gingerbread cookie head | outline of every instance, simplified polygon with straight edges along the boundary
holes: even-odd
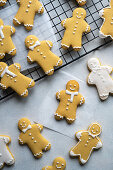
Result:
[[[57,169],[64,170],[66,166],[66,162],[63,158],[59,157],[58,157],[54,160],[53,165],[53,167]]]
[[[33,46],[37,43],[36,42],[38,43],[39,41],[37,37],[33,35],[30,35],[26,37],[25,42],[26,47],[29,48],[32,46]]]
[[[85,19],[86,15],[86,11],[82,8],[76,8],[73,12],[73,17],[76,17],[78,19]]]
[[[79,86],[78,82],[74,80],[70,80],[67,84],[66,86],[66,90],[70,91],[71,92],[78,92],[79,90]]]
[[[20,131],[24,131],[23,130],[28,128],[31,124],[30,120],[26,118],[21,118],[23,119],[20,119],[18,123],[18,128],[19,126]]]
[[[88,130],[91,135],[96,137],[96,136],[100,135],[102,130],[101,126],[97,123],[92,123],[88,128]]]
[[[88,68],[91,70],[93,70],[99,67],[100,65],[100,63],[98,59],[96,58],[92,58],[88,60]]]
[[[0,62],[0,77],[3,77],[1,76],[7,66],[7,64],[3,62]]]

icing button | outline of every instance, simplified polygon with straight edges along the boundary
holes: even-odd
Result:
[[[34,138],[35,137],[32,137],[32,141]]]
[[[31,133],[29,133],[29,136],[31,136]]]
[[[1,43],[1,46],[3,46],[3,43]]]
[[[25,11],[28,12],[28,9]]]
[[[84,145],[87,146],[87,144]]]
[[[30,4],[33,2],[29,1]]]
[[[40,54],[43,55],[42,51]]]
[[[28,5],[28,8],[30,8],[30,5]]]
[[[37,52],[39,52],[39,49],[37,49]]]
[[[13,81],[16,82],[16,80]]]
[[[34,143],[38,142],[36,141],[35,139]]]
[[[47,56],[43,56],[44,60],[46,57]]]

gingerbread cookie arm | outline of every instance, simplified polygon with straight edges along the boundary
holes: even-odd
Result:
[[[75,137],[78,139],[80,139],[82,135],[83,131],[79,131],[75,133]]]
[[[30,50],[28,53],[27,57],[27,61],[30,63],[33,63],[35,60],[35,53],[34,55],[33,51]]]
[[[13,64],[8,67],[14,70],[16,69],[17,70],[20,72],[21,69],[21,65],[17,63],[15,63]]]
[[[79,95],[79,105],[81,105],[85,103],[85,99],[80,93]]]
[[[61,92],[59,90],[56,94],[56,99],[60,100],[61,96]]]
[[[37,1],[36,6],[36,12],[39,12],[37,13],[42,14],[44,11],[44,9],[42,5],[39,1]]]
[[[64,20],[61,22],[62,27],[67,28],[65,27],[69,24],[68,23],[71,19],[72,18],[68,18]]]
[[[110,66],[100,66],[103,68],[107,70],[109,74],[111,74],[113,70],[113,68]]]
[[[19,144],[23,145],[27,142],[25,142],[25,138],[24,135],[26,134],[21,133],[18,139],[19,140]]]
[[[39,124],[36,125],[40,131],[40,133],[43,129],[43,125]]]
[[[16,29],[14,27],[10,26],[11,34],[12,35],[15,33]]]
[[[88,84],[93,84],[91,85],[95,84],[95,79],[92,72],[88,75],[88,76],[87,80]]]
[[[84,26],[83,24],[84,30],[84,32],[88,33],[89,31],[90,33],[91,29],[87,22],[85,20],[84,22]]]
[[[47,40],[45,41],[49,48],[51,49],[53,47],[53,43],[50,41]]]
[[[96,149],[98,149],[102,147],[103,145],[101,140],[97,137],[97,141],[98,139],[97,144],[95,148]]]

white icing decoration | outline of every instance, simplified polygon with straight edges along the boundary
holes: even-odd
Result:
[[[44,150],[46,151],[49,145],[51,145],[49,142],[48,144],[45,148]]]
[[[22,96],[26,95],[27,91],[27,89],[20,95]]]
[[[99,141],[95,148],[96,149],[98,149],[102,147],[102,143],[103,142]]]
[[[11,25],[11,31],[13,34],[13,30]]]
[[[66,18],[63,23],[63,28],[65,26],[66,20]]]
[[[46,40],[47,45],[51,48],[53,47],[48,43],[50,42]]]
[[[69,48],[69,46],[64,44],[61,44],[62,48],[64,46],[67,48]]]
[[[0,169],[4,164],[5,162],[7,165],[11,165],[14,164],[15,161],[13,157],[8,149],[6,145],[7,144],[9,143],[9,137],[4,136],[0,136],[0,155],[1,153],[0,160]]]
[[[33,27],[33,25],[31,24],[24,24],[25,27],[29,26],[27,27]]]
[[[20,26],[21,23],[15,18],[12,19],[15,20]]]
[[[39,154],[43,155],[43,153],[41,152],[34,154],[35,157],[41,155]]]
[[[15,50],[17,49],[15,48],[11,50],[8,54],[10,54]]]
[[[43,8],[43,6],[39,8],[41,9],[38,10],[38,13],[41,13],[41,11]]]
[[[39,124],[37,124],[38,129],[41,131],[42,130]]]
[[[32,79],[28,86],[29,87],[31,87],[31,85],[33,82],[33,81]]]
[[[29,126],[25,129],[22,129],[22,132],[25,133],[26,133],[26,131],[32,128],[31,125],[27,125]]]
[[[7,65],[0,76],[2,79],[5,73],[6,74],[7,74],[13,77],[14,77],[18,76],[16,75],[12,72],[8,70],[8,66]]]
[[[33,51],[35,47],[40,46],[40,42],[39,41],[35,41],[37,42],[32,46],[29,47],[29,49]]]
[[[57,67],[59,64],[61,60],[60,58],[55,66]]]
[[[75,119],[67,118],[67,120],[72,121],[76,120]]]
[[[109,95],[109,93],[113,93],[113,80],[110,75],[112,71],[112,67],[108,66],[101,66],[98,59],[94,58],[90,58],[92,59],[89,59],[88,64],[88,66],[91,71],[91,72],[88,77],[88,82],[89,84],[93,84],[96,85],[100,98],[103,100],[107,99]],[[104,83],[103,81],[104,79]]]
[[[57,113],[55,113],[55,116],[60,117],[62,120],[63,118],[63,116],[62,116]]]
[[[0,0],[0,3],[5,3],[6,5],[6,1]]]
[[[50,71],[45,72],[45,74],[49,74],[51,72],[55,70],[53,69],[48,70]]]
[[[6,86],[4,84],[0,83],[0,86],[4,89],[6,89]]]
[[[78,94],[78,92],[71,92],[67,90],[66,89],[66,94],[71,95],[70,103],[71,102],[72,103],[75,95],[76,97]]]
[[[4,36],[3,29],[3,25],[1,25],[0,28],[0,35],[2,39],[6,38]]]
[[[27,56],[27,58],[31,61],[29,62],[33,62],[33,60],[29,57],[31,56]]]
[[[82,132],[80,132],[82,131],[78,132],[77,131],[76,136],[79,140],[82,135]]]

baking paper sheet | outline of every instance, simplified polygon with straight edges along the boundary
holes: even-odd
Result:
[[[12,137],[12,143],[11,147],[14,154],[16,158],[16,162],[15,166],[10,168],[16,170],[20,170],[20,167],[24,169],[26,168],[36,170],[41,170],[43,165],[50,165],[53,159],[57,156],[61,156],[65,158],[67,162],[67,170],[82,170],[80,169],[87,170],[107,170],[105,169],[112,170],[113,164],[112,154],[113,152],[112,142],[113,140],[113,129],[112,125],[113,119],[113,96],[110,96],[107,101],[101,102],[99,98],[97,91],[95,87],[89,87],[86,82],[86,79],[89,73],[87,66],[87,62],[89,58],[93,56],[97,56],[100,60],[102,64],[107,64],[113,66],[113,57],[112,55],[113,51],[112,44],[111,44],[85,57],[58,71],[52,76],[44,79],[36,83],[36,85],[33,89],[29,90],[29,96],[26,98],[21,98],[16,95],[0,104],[0,116],[1,114],[0,134],[7,134]],[[45,129],[43,132],[44,136],[50,141],[52,145],[52,149],[48,153],[44,154],[43,158],[36,161],[32,156],[27,147],[18,146],[17,139],[19,132],[17,126],[18,120],[23,117],[28,117],[30,120],[35,121],[53,130]],[[83,105],[77,109],[77,119],[72,125],[68,125],[65,120],[59,121],[59,122],[54,119],[54,114],[59,104],[55,97],[56,92],[59,90],[65,89],[65,86],[68,80],[73,79],[78,81],[80,85],[80,93],[84,95],[86,101],[84,105]],[[87,129],[89,125],[94,122],[99,122],[102,126],[102,134],[99,136],[103,143],[103,148],[98,151],[96,151],[92,154],[90,159],[86,165],[84,166],[79,165],[78,159],[70,159],[68,153],[72,146],[73,146],[78,142],[75,139],[75,132],[80,130]],[[57,133],[53,132],[57,130]],[[27,163],[23,163],[27,161],[28,159]]]

